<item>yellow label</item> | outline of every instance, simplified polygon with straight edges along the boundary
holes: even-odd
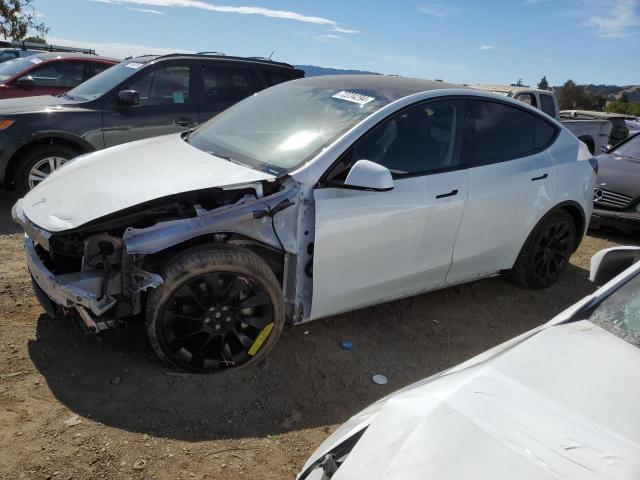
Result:
[[[266,340],[273,328],[274,324],[270,323],[270,324],[266,325],[260,333],[252,345],[248,352],[248,355],[253,356],[256,354]]]

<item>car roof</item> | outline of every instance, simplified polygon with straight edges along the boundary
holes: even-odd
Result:
[[[147,63],[152,61],[156,61],[172,59],[193,59],[218,61],[241,62],[249,62],[269,66],[298,70],[293,66],[287,63],[275,61],[270,59],[259,57],[248,57],[230,56],[214,52],[205,52],[201,53],[176,53],[164,55],[155,55],[151,54],[128,58],[125,61],[134,61],[138,63]]]
[[[60,52],[42,52],[31,56],[28,58],[38,58],[44,61],[48,61],[56,59],[84,59],[117,63],[121,61],[120,59],[108,57],[89,54],[76,53]]]
[[[479,84],[470,87],[472,88],[480,90],[505,93],[532,92],[544,93],[548,94],[552,94],[553,92],[546,90],[526,86],[518,85],[511,85],[489,84]]]
[[[303,82],[327,89],[354,90],[362,91],[370,90],[382,94],[390,101],[396,100],[414,94],[427,91],[446,89],[468,89],[464,86],[437,81],[395,76],[387,75],[378,75],[367,74],[363,75],[333,75],[309,77],[297,80],[297,82]]]

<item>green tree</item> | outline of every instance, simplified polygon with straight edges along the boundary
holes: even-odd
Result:
[[[567,110],[576,109],[589,110],[593,108],[593,102],[591,97],[585,89],[584,87],[576,84],[571,80],[567,80],[567,82],[561,87],[558,95],[558,99],[560,110]]]
[[[623,91],[620,97],[620,101],[624,103],[628,103],[629,102],[627,93]]]
[[[35,9],[32,4],[34,0],[0,0],[0,32],[5,38],[21,40],[26,37],[29,30],[33,30],[38,34],[45,34],[49,31],[45,24],[37,20]]]
[[[606,97],[602,95],[596,95],[592,96],[592,108],[597,111],[604,111],[607,101]]]
[[[546,76],[543,76],[539,83],[538,84],[538,88],[544,90],[549,90],[549,85]]]
[[[42,44],[46,44],[46,39],[42,38],[38,36],[29,36],[24,39],[25,42],[38,43]]]

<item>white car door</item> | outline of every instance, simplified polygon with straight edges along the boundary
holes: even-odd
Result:
[[[557,169],[554,161],[547,149],[556,135],[556,127],[540,116],[506,104],[487,100],[467,101],[461,160],[469,165],[468,176],[469,198],[454,249],[452,266],[446,280],[447,284],[460,283],[511,268],[526,238],[537,222],[557,201]]]
[[[314,192],[316,221],[313,273],[313,296],[311,318],[315,319],[436,288],[442,286],[450,266],[453,246],[461,221],[467,196],[467,171],[459,166],[462,102],[457,100],[437,100],[413,106],[393,116],[369,132],[348,151]],[[394,190],[382,192],[349,189],[342,182],[352,164],[366,158],[389,168],[394,177]]]

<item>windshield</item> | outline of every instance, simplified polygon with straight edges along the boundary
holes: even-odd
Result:
[[[378,92],[370,89],[353,89],[345,90],[304,80],[283,83],[251,97],[209,121],[189,136],[188,142],[198,149],[245,164],[270,173],[283,174],[298,167],[360,121],[390,101]]]
[[[18,58],[4,62],[0,64],[0,81],[5,81],[28,68],[32,67],[37,64],[42,62],[41,58],[36,57],[34,58]]]
[[[640,274],[638,274],[599,304],[591,314],[589,320],[630,343],[640,347]]]
[[[107,69],[91,78],[70,91],[68,93],[69,96],[82,100],[89,101],[100,97],[115,87],[121,82],[135,73],[145,64],[133,61],[126,61]]]
[[[619,147],[614,149],[611,153],[616,156],[636,160],[640,160],[640,134],[636,134],[636,136],[623,144],[623,145]]]

